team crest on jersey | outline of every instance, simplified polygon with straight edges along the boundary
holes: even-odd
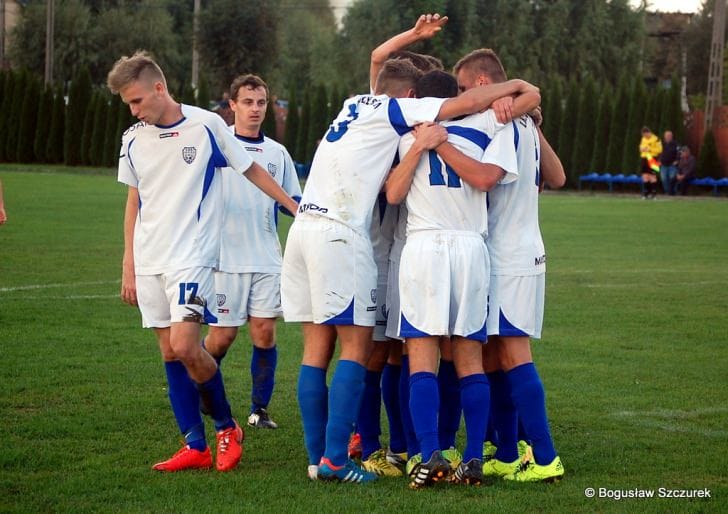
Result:
[[[182,150],[182,156],[184,160],[187,164],[191,164],[194,160],[196,156],[196,148],[194,147],[184,147]]]
[[[277,173],[277,167],[276,165],[272,163],[268,163],[268,170],[272,177],[275,177]]]
[[[223,306],[226,302],[226,295],[224,294],[216,294],[217,305],[219,306]]]

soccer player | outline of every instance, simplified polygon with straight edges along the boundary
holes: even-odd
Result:
[[[407,460],[407,446],[402,417],[402,407],[399,400],[399,393],[401,376],[402,344],[395,332],[393,337],[386,334],[390,301],[398,302],[397,283],[390,284],[389,264],[395,229],[399,219],[399,207],[388,204],[384,193],[380,193],[373,212],[370,234],[377,271],[377,299],[376,322],[373,333],[373,350],[368,361],[361,407],[357,422],[357,433],[352,440],[359,442],[363,468],[383,476],[401,476]],[[424,73],[433,69],[442,69],[442,64],[429,56],[402,51],[407,46],[417,41],[432,38],[447,21],[447,17],[442,18],[437,14],[422,14],[412,28],[387,40],[372,51],[370,62],[370,90],[375,91],[377,77],[383,65],[389,58],[406,59]],[[380,443],[380,414],[382,399],[388,416],[390,439],[388,448],[383,448]],[[401,249],[399,244],[396,260]],[[409,409],[404,414],[409,418]],[[407,96],[415,95],[413,90]]]
[[[563,186],[565,177],[560,161],[529,115],[513,121],[517,137],[516,148],[518,167],[518,180],[508,184],[500,184],[488,193],[488,237],[486,241],[491,263],[490,292],[487,326],[488,342],[484,353],[485,367],[490,381],[494,414],[493,419],[499,442],[494,458],[484,464],[484,474],[519,481],[555,480],[561,477],[565,471],[554,448],[547,419],[543,384],[533,363],[529,338],[540,338],[543,316],[545,281],[545,251],[538,223],[538,194],[542,181],[554,189]],[[478,49],[463,57],[454,67],[460,89],[464,91],[487,84],[499,83],[506,80],[506,74],[496,54],[491,49]],[[519,460],[517,441],[518,417],[533,450],[533,459]]]
[[[372,481],[376,475],[362,470],[347,458],[347,441],[359,410],[376,311],[376,272],[369,233],[373,206],[394,157],[400,136],[419,123],[453,117],[482,110],[498,98],[536,89],[524,81],[512,81],[495,88],[481,88],[452,99],[403,99],[419,77],[419,71],[408,61],[387,61],[377,80],[376,95],[357,95],[347,100],[317,149],[299,208],[299,213],[290,230],[282,270],[282,304],[286,321],[302,321],[304,345],[298,392],[310,466],[318,466],[318,478],[358,482]],[[326,373],[337,337],[341,345],[341,354],[328,393],[326,385]]]
[[[200,323],[216,320],[208,308],[214,297],[213,268],[219,259],[220,189],[216,169],[229,166],[241,173],[289,209],[295,209],[296,205],[261,166],[254,163],[217,114],[176,102],[169,94],[163,72],[149,54],[140,50],[132,56],[119,59],[108,74],[107,83],[112,93],[119,94],[139,121],[123,134],[117,179],[128,186],[124,223],[124,250],[121,293],[124,302],[140,307],[143,327],[154,329],[166,370],[170,403],[186,445],[169,459],[154,465],[152,469],[168,472],[194,468],[211,468],[212,461],[200,412],[200,397],[209,408],[217,433],[216,468],[220,471],[232,470],[238,463],[242,454],[243,431],[232,416],[221,374],[215,361],[200,345]]]
[[[212,324],[203,345],[218,362],[222,360],[235,339],[240,326],[248,322],[253,348],[251,364],[252,391],[248,425],[256,427],[275,429],[277,425],[269,416],[267,409],[273,392],[277,359],[276,332],[276,318],[282,314],[280,303],[280,287],[281,249],[277,233],[277,207],[274,200],[235,173],[222,173],[224,210],[218,270],[215,272],[216,312],[217,322]],[[267,84],[256,75],[243,75],[236,78],[230,86],[229,104],[235,116],[233,129],[235,136],[254,161],[264,168],[281,187],[294,199],[300,199],[301,191],[292,158],[284,147],[261,132],[261,126],[265,117],[269,97]]]
[[[407,341],[410,372],[410,410],[423,459],[412,471],[410,487],[421,488],[444,478],[450,473],[450,463],[442,456],[438,425],[439,395],[436,373],[439,357],[439,337],[450,336],[467,434],[467,446],[453,478],[459,483],[480,484],[482,480],[482,452],[488,413],[488,383],[482,367],[482,344],[485,339],[488,285],[488,259],[484,239],[487,229],[485,192],[498,182],[514,180],[517,168],[511,124],[498,124],[493,109],[483,113],[442,123],[448,134],[447,142],[426,154],[421,145],[413,145],[411,135],[403,136],[399,151],[406,156],[386,182],[388,200],[398,203],[406,196],[407,212],[407,237],[402,254],[399,281],[401,297],[400,333]],[[451,97],[458,95],[458,85],[453,76],[436,70],[425,75],[417,84],[417,96]],[[540,99],[538,93],[520,95],[514,106],[516,114],[527,111],[537,106]],[[414,158],[417,164],[413,170],[410,164]],[[431,128],[417,129],[416,134]]]

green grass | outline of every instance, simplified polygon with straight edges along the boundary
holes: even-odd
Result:
[[[522,485],[502,483],[480,488],[445,486],[417,493],[407,490],[404,480],[383,480],[366,487],[309,482],[305,477],[306,460],[295,392],[301,341],[299,326],[279,323],[279,371],[271,412],[282,427],[276,431],[247,430],[245,454],[238,470],[228,474],[197,472],[168,475],[153,473],[149,465],[175,452],[179,439],[167,400],[164,375],[152,333],[141,329],[138,312],[118,300],[125,191],[109,170],[70,173],[62,168],[45,167],[45,173],[27,173],[23,167],[1,166],[9,222],[0,228],[0,381],[0,426],[4,438],[0,455],[0,512],[279,512],[283,511],[482,512],[566,511],[571,512],[720,512],[728,495],[728,267],[728,201],[713,198],[640,200],[635,196],[544,194],[541,201],[542,228],[548,249],[547,308],[543,339],[533,349],[546,388],[553,435],[568,475],[559,485]],[[248,405],[250,344],[247,336],[236,342],[224,366],[227,387],[236,415],[243,419]],[[616,489],[711,489],[711,500],[659,499],[617,501],[583,497],[585,487]]]

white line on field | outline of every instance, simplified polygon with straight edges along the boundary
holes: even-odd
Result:
[[[597,283],[593,284],[584,284],[584,287],[593,288],[624,288],[643,287],[639,284],[631,283]],[[679,286],[712,285],[718,285],[722,282],[714,280],[709,281],[699,281],[683,282],[655,283],[659,286],[663,285],[666,286]]]
[[[120,280],[115,280],[111,281],[105,280],[107,281],[96,281],[80,282],[66,283],[44,284],[38,284],[13,287],[4,287],[0,288],[0,292],[8,292],[43,289],[83,286],[88,285],[92,285],[113,284],[120,283]]]
[[[728,434],[728,430],[713,430],[695,426],[698,421],[693,418],[709,415],[722,414],[728,412],[728,408],[722,407],[708,408],[689,410],[677,410],[659,409],[651,411],[617,411],[612,413],[613,416],[630,419],[630,423],[647,428],[655,428],[670,432],[689,433],[693,433],[708,437],[725,438]]]
[[[120,294],[115,294],[113,295],[77,295],[55,296],[27,296],[11,298],[7,297],[0,297],[0,301],[5,300],[9,301],[28,300],[72,300],[95,299],[120,299]]]

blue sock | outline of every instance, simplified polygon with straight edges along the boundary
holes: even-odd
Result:
[[[483,441],[485,437],[488,421],[490,402],[490,387],[485,373],[478,373],[464,377],[459,381],[460,385],[462,410],[465,421],[466,433],[467,437],[465,450],[463,454],[463,462],[468,462],[474,458],[483,460]]]
[[[277,364],[277,346],[265,349],[253,346],[253,350],[250,367],[252,382],[251,409],[251,413],[257,408],[267,408],[273,393],[275,378],[275,372]]]
[[[220,356],[216,356],[211,354],[207,349],[205,343],[205,339],[204,337],[201,341],[201,345],[203,349],[209,353],[217,363],[219,367],[227,352],[224,353]]]
[[[523,427],[523,424],[521,418],[517,416],[518,420],[517,422],[518,438],[519,441],[526,441],[530,446],[530,442],[526,433]]]
[[[550,464],[556,456],[549,428],[545,405],[545,395],[542,382],[533,363],[529,363],[518,366],[506,373],[511,387],[511,395],[528,440],[532,446],[535,460],[537,464],[542,465]]]
[[[388,419],[390,439],[389,448],[396,453],[402,453],[407,451],[407,445],[401,416],[400,405],[399,384],[401,372],[401,365],[386,364],[382,374],[382,380],[381,385],[382,393],[382,397]]]
[[[200,412],[200,397],[196,386],[189,376],[185,367],[180,361],[164,362],[168,385],[168,394],[172,409],[179,428],[185,439],[186,444],[192,448],[201,451],[207,447],[202,416]]]
[[[334,373],[329,391],[329,410],[328,423],[326,429],[326,449],[324,454],[335,467],[345,464],[348,458],[347,448],[349,439],[360,409],[366,371],[365,367],[353,361],[345,360],[340,360]]]
[[[409,376],[410,390],[409,406],[413,424],[422,453],[422,462],[429,461],[434,451],[440,450],[438,434],[438,412],[440,403],[437,378],[434,373],[424,372],[419,372]]]
[[[502,370],[487,374],[490,383],[491,397],[491,417],[494,428],[498,435],[498,443],[495,458],[503,462],[510,463],[518,459],[517,434],[518,419],[516,410],[512,400],[510,386],[506,375]]]
[[[410,458],[419,453],[420,453],[420,446],[415,433],[410,412],[409,399],[410,399],[409,376],[409,361],[407,356],[403,354],[399,386],[400,402],[400,410],[403,428],[406,442],[408,457]]]
[[[309,459],[309,464],[318,465],[325,449],[325,436],[328,417],[328,389],[326,383],[326,370],[324,369],[305,365],[301,365],[299,374],[297,392],[303,427],[305,444]]]
[[[491,385],[491,408],[487,427],[485,440],[490,442],[497,447],[499,446],[499,436],[494,426],[493,419],[493,393],[492,395],[493,388],[492,381],[490,381],[490,376],[488,374]]]
[[[460,425],[461,411],[461,401],[460,386],[453,361],[441,360],[437,377],[440,400],[438,423],[440,449],[447,449],[455,446],[455,438]]]
[[[379,437],[381,432],[380,427],[380,419],[382,391],[380,385],[382,373],[367,370],[365,377],[365,385],[362,397],[361,406],[358,414],[357,423],[357,428],[361,437],[362,451],[362,460],[366,460],[373,453],[381,448]]]
[[[232,418],[231,409],[226,396],[222,375],[219,368],[218,368],[213,376],[208,381],[196,385],[202,400],[210,409],[210,414],[214,420],[216,431],[233,427],[235,424]]]

